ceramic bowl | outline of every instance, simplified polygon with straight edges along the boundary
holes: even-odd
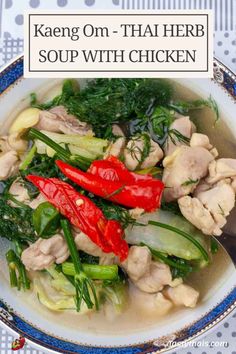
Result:
[[[63,315],[49,312],[37,303],[32,301],[31,297],[11,289],[8,280],[8,274],[5,262],[5,251],[9,245],[6,240],[0,239],[0,317],[1,325],[5,326],[7,330],[12,331],[15,335],[20,334],[24,336],[30,345],[39,348],[45,352],[56,353],[67,353],[96,354],[106,353],[113,354],[126,354],[160,352],[168,352],[170,341],[174,341],[176,345],[181,342],[198,338],[217,325],[236,308],[236,280],[234,267],[225,253],[221,251],[214,263],[209,269],[208,275],[198,279],[201,289],[201,301],[195,309],[179,309],[146,329],[137,323],[137,328],[130,331],[125,327],[115,334],[111,331],[107,333],[96,331],[91,328],[86,330],[78,330],[75,324],[64,319]],[[236,136],[235,112],[236,104],[236,76],[222,64],[215,60],[214,67],[214,79],[183,79],[175,80],[174,84],[189,97],[197,95],[206,98],[211,94],[218,103],[222,119],[227,126],[224,143],[217,146],[227,154],[227,146],[231,152]],[[41,93],[55,84],[55,80],[39,79],[23,79],[23,57],[20,57],[0,72],[0,102],[1,112],[0,119],[2,132],[4,131],[17,113],[29,104],[29,94],[34,91]],[[214,143],[221,134],[221,126],[213,130],[209,111],[207,109],[199,121],[204,121]]]

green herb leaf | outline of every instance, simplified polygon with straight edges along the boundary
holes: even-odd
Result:
[[[162,199],[161,204],[161,209],[165,211],[168,211],[176,215],[178,215],[182,216],[182,214],[179,207],[178,202],[175,201],[171,202],[168,203],[163,200],[165,199]]]
[[[152,125],[152,129],[154,134],[160,139],[163,139],[166,135],[170,126],[174,119],[173,115],[170,110],[164,107],[159,106],[159,107],[156,108],[150,117],[150,121]]]
[[[187,186],[191,185],[196,184],[199,182],[199,179],[194,180],[190,178],[189,179],[182,183],[181,186]]]
[[[43,202],[45,203],[42,203],[34,210],[33,215],[33,221],[34,227],[38,235],[43,238],[48,238],[55,234],[59,227],[60,223],[60,215],[56,208],[53,206],[48,202]]]
[[[25,206],[24,208],[20,207],[14,207],[8,204],[7,200],[4,196],[0,196],[0,237],[4,237],[11,241],[16,240],[23,242],[35,242],[36,238],[35,232],[32,221],[32,214],[33,210],[29,207]]]
[[[210,96],[207,100],[201,99],[196,100],[187,102],[185,101],[174,102],[169,105],[169,107],[173,109],[177,112],[184,115],[188,115],[190,110],[201,109],[204,107],[207,107],[211,109],[215,114],[215,121],[216,123],[219,119],[219,111],[218,106],[216,102],[212,96]]]

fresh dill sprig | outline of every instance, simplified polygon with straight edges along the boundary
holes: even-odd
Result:
[[[178,130],[174,129],[168,129],[168,135],[175,146],[176,144],[176,139],[179,142],[186,144],[188,144],[190,141],[190,139],[179,132]]]
[[[121,224],[124,229],[128,227],[129,225],[133,226],[136,225],[140,225],[130,214],[129,210],[121,206],[108,201],[101,198],[95,197],[94,196],[93,200],[98,207],[102,210],[106,218],[109,219],[116,220],[121,223]]]
[[[191,185],[196,184],[199,182],[199,179],[195,179],[195,180],[190,178],[189,179],[182,183],[181,186],[187,186]]]

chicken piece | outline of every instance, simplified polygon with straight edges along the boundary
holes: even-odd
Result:
[[[146,169],[154,166],[162,159],[164,155],[162,150],[158,144],[152,140],[150,140],[151,145],[150,147],[150,151],[148,155],[144,160],[140,167],[142,169]]]
[[[62,106],[57,106],[48,111],[41,111],[39,115],[39,121],[35,128],[40,130],[44,130],[58,133],[73,134],[77,134],[82,136],[85,135],[93,135],[90,125],[85,122],[82,122],[73,115],[67,113],[66,109]]]
[[[39,121],[35,127],[36,129],[41,130],[45,130],[51,132],[61,132],[60,128],[59,127],[61,122],[58,120],[57,116],[49,111],[41,111],[39,115]]]
[[[67,245],[64,237],[59,234],[57,234],[52,237],[48,239],[43,239],[39,238],[36,242],[23,251],[21,259],[27,270],[32,270],[34,271],[46,269],[55,262],[59,264],[63,263],[69,257],[69,253]]]
[[[135,246],[131,246],[129,250],[129,253],[127,259],[123,262],[121,264],[122,268],[125,269],[128,275],[134,282],[141,278],[147,273],[149,273],[152,258],[150,250],[146,247]]]
[[[197,291],[193,288],[185,284],[181,284],[175,287],[168,287],[168,288],[164,290],[164,295],[168,298],[177,306],[182,306],[190,307],[192,308],[196,306],[199,296],[199,292]]]
[[[150,250],[146,247],[136,246],[131,246],[129,250],[129,254],[127,259],[119,265],[127,272],[129,277],[132,281],[136,287],[145,292],[150,293],[154,293],[162,290],[163,286],[172,282],[172,278],[169,266],[165,264],[157,262],[153,262]]]
[[[206,179],[207,183],[212,184],[214,184],[219,181],[226,178],[233,177],[231,178],[236,177],[236,159],[226,158],[220,158],[220,159],[212,161],[209,165],[209,175]]]
[[[215,159],[218,155],[218,152],[216,148],[213,147],[210,143],[208,136],[204,134],[197,133],[193,133],[193,134],[190,141],[190,146],[193,147],[199,146],[204,148],[210,151],[210,152],[213,156]]]
[[[9,194],[10,194],[18,201],[27,205],[28,203],[29,205],[30,197],[28,193],[28,190],[25,188],[20,179],[16,179],[12,184],[9,189]],[[9,200],[9,204],[15,207],[16,206],[18,205],[13,202],[14,201]]]
[[[208,210],[209,210],[215,221],[220,229],[226,224],[226,218],[230,212],[233,208],[235,203],[235,194],[234,190],[231,185],[226,182],[228,181],[222,181],[216,185],[212,188],[206,191],[199,192],[196,196],[204,206]]]
[[[183,279],[181,278],[176,278],[172,280],[169,284],[170,287],[175,287],[183,283]]]
[[[5,180],[15,174],[18,170],[19,166],[19,162],[18,157],[16,151],[12,150],[0,155],[0,181],[3,180]]]
[[[213,146],[210,143],[208,136],[204,134],[198,133],[193,133],[191,138],[190,141],[190,146],[193,147],[199,146],[203,147],[208,150],[212,149]]]
[[[4,136],[0,138],[0,150],[3,152],[7,152],[11,150],[13,150],[19,153],[20,154],[24,153],[27,150],[28,144],[26,140],[21,139],[19,133],[13,133],[7,136]]]
[[[77,249],[87,253],[93,256],[98,257],[102,257],[104,254],[102,250],[93,242],[91,241],[89,237],[82,232],[78,232],[78,230],[75,231],[77,232],[73,232],[75,243],[77,247]]]
[[[115,257],[113,253],[104,253],[99,246],[98,246],[93,242],[91,241],[89,237],[82,232],[81,233],[78,229],[74,229],[73,234],[75,239],[75,243],[77,247],[77,249],[87,253],[93,256],[102,258],[101,259],[101,264],[112,264],[114,263],[114,259]]]
[[[162,290],[164,286],[170,284],[172,280],[172,277],[171,272],[169,266],[163,263],[157,262],[151,262],[150,266],[149,271],[136,281],[134,281],[135,286],[139,288],[141,290],[148,293],[155,293]]]
[[[116,141],[109,146],[105,153],[104,158],[108,158],[107,157],[112,155],[113,156],[119,157],[122,153],[124,149],[126,144],[126,140],[125,137],[119,137]]]
[[[40,193],[36,198],[31,201],[30,201],[29,205],[32,209],[36,209],[40,204],[47,201],[44,196]]]
[[[139,138],[134,138],[129,140],[125,149],[124,150],[124,162],[126,166],[129,170],[134,170],[139,167],[140,169],[144,169],[152,167],[156,165],[163,157],[163,152],[158,144],[151,139],[150,140],[150,150],[148,155],[140,165],[140,163],[142,160],[143,151],[145,147],[145,142],[142,136]]]
[[[197,228],[201,230],[204,234],[209,235],[213,235],[217,236],[221,235],[222,232],[218,225],[215,221],[209,210],[207,210],[199,200],[200,199],[194,198],[189,197],[191,196],[184,196],[179,199],[178,202],[182,215],[191,223]]]
[[[222,232],[222,228],[227,222],[226,218],[235,205],[235,190],[231,179],[225,179],[212,186],[204,181],[203,180],[194,192],[194,198],[188,197],[184,197],[179,199],[178,201],[180,209],[185,218],[202,231],[203,233],[211,235],[219,236]]]
[[[214,159],[210,152],[206,149],[202,147],[194,147],[182,146],[177,148],[172,155],[166,157],[163,161],[164,170],[163,177],[163,181],[165,184],[166,188],[164,192],[164,197],[167,202],[169,202],[189,194],[193,192],[197,185],[200,179],[207,175],[209,163]]]
[[[175,119],[175,120],[170,126],[170,130],[175,130],[188,139],[190,139],[192,134],[196,131],[196,128],[194,124],[190,121],[189,117],[183,116],[178,117],[180,118]],[[164,148],[165,156],[171,155],[179,146],[184,145],[188,145],[182,141],[177,139],[173,133],[172,136],[172,140],[169,136],[167,139]],[[174,138],[174,143],[173,141]]]
[[[125,136],[123,131],[119,125],[115,124],[113,124],[112,127],[112,131],[113,135],[119,137],[123,137]]]
[[[58,120],[59,118],[61,121],[60,128],[60,132],[67,134],[77,134],[82,136],[87,135],[94,135],[91,127],[88,123],[80,121],[78,118],[73,115],[67,113],[67,110],[62,106],[57,106],[50,109],[50,112],[56,115]]]
[[[194,190],[193,195],[195,197],[201,192],[203,192],[209,190],[211,187],[211,185],[207,183],[205,179],[202,179],[199,183]]]
[[[164,295],[160,292],[152,294],[146,293],[136,288],[132,289],[132,298],[139,310],[140,311],[144,313],[145,315],[154,316],[152,315],[158,316],[162,316],[167,314],[173,306],[172,302],[163,296]]]
[[[115,255],[107,254],[105,254],[99,258],[99,265],[110,265],[117,264],[117,259]]]

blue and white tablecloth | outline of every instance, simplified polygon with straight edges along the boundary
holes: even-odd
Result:
[[[97,9],[192,9],[211,8],[215,10],[215,18],[214,55],[232,70],[236,73],[236,0],[0,0],[0,66],[7,64],[13,58],[17,55],[23,52],[23,14],[25,10],[30,8],[35,9],[39,8],[44,9],[88,9],[90,8]],[[180,354],[236,354],[236,313],[215,330],[209,334],[202,340],[195,343],[198,347],[192,347],[182,348],[177,352]],[[11,348],[11,344],[13,337],[4,330],[0,328],[0,354],[12,354]],[[27,345],[23,350],[18,351],[19,354],[44,354],[43,352],[33,349]],[[206,342],[211,343],[210,346],[201,346]]]

